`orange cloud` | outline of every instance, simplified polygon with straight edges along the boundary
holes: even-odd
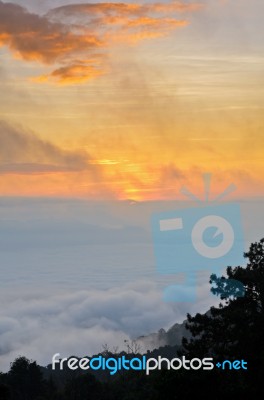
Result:
[[[35,78],[33,81],[38,82],[45,82],[49,80],[53,80],[58,83],[63,85],[79,83],[86,82],[91,79],[93,79],[105,73],[96,68],[92,65],[87,65],[80,63],[75,64],[68,65],[57,69],[52,72],[52,73]]]
[[[197,3],[185,3],[177,1],[173,1],[166,3],[139,4],[125,3],[102,3],[71,5],[59,7],[49,11],[45,16],[30,13],[27,9],[12,3],[5,3],[0,0],[0,46],[6,45],[16,57],[26,61],[37,61],[41,63],[56,66],[53,72],[34,79],[40,82],[51,80],[62,84],[79,83],[84,82],[101,75],[108,70],[107,57],[107,52],[112,44],[117,42],[128,43],[135,43],[144,40],[168,35],[171,30],[187,25],[188,21],[184,19],[178,19],[176,14],[196,11],[200,9],[201,5]],[[86,58],[94,58],[94,63],[85,63]]]
[[[128,27],[149,26],[159,27],[163,25],[167,27],[172,27],[180,25],[178,24],[186,23],[186,21],[180,21],[173,19],[165,18],[167,19],[159,20],[158,18],[144,17],[140,17],[127,22]]]

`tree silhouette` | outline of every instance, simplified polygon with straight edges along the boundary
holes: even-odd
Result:
[[[92,374],[86,373],[86,374],[75,377],[67,382],[64,392],[67,400],[90,400],[97,399],[101,398],[102,386],[100,382],[96,380],[96,379]]]
[[[10,389],[7,385],[3,384],[0,383],[0,399],[3,400],[7,400],[11,399],[11,393]]]
[[[25,357],[17,357],[11,365],[10,371],[7,376],[9,384],[16,399],[30,400],[34,400],[44,392],[44,384],[40,368],[35,361],[31,361]]]
[[[218,307],[211,307],[209,312],[203,315],[198,313],[193,317],[187,313],[187,323],[186,327],[191,331],[193,338],[189,340],[184,338],[182,342],[185,353],[194,357],[200,357],[211,356],[217,359],[244,359],[248,364],[247,377],[251,379],[252,387],[254,382],[258,387],[263,387],[262,383],[264,368],[264,238],[258,242],[252,243],[248,252],[243,254],[248,260],[246,267],[227,267],[227,278],[223,277],[219,278],[212,274],[210,282],[215,286],[210,290],[215,294],[220,296],[221,302]],[[233,290],[229,290],[233,284],[229,285],[229,282],[240,281],[244,287],[244,295],[242,298],[240,292],[236,295]]]

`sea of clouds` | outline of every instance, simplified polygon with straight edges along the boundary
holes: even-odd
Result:
[[[162,290],[166,285],[178,281],[176,276],[159,276],[156,271],[150,225],[151,212],[189,206],[187,203],[167,202],[136,203],[132,202],[92,202],[81,200],[49,199],[26,199],[0,198],[0,209],[0,370],[5,371],[17,356],[23,355],[44,365],[49,363],[53,354],[58,352],[63,356],[75,355],[80,356],[91,355],[101,351],[104,344],[113,347],[125,348],[124,342],[155,331],[161,328],[168,328],[176,322],[182,322],[186,317],[186,313],[205,312],[211,304],[218,304],[218,299],[213,298],[209,291],[208,272],[201,274],[198,279],[198,295],[196,303],[165,303],[162,298]],[[241,203],[246,239],[246,250],[250,242],[261,239],[261,217],[264,213],[263,200],[255,200]]]

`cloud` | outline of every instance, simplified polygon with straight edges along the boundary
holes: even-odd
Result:
[[[187,178],[183,171],[177,167],[172,163],[170,163],[161,167],[160,172],[160,183],[163,183],[165,187],[168,183],[172,183],[174,181],[186,179],[184,180],[188,179]]]
[[[85,32],[75,32],[66,24],[58,22],[52,22],[46,17],[31,13],[21,6],[10,3],[4,3],[0,0],[0,45],[8,46],[12,53],[18,58],[28,61],[37,61],[44,64],[54,65],[65,62],[71,64],[74,59],[83,52],[90,54],[103,44],[97,36],[95,32],[89,32],[86,28]],[[55,72],[53,77],[59,76]],[[95,64],[92,68],[96,69]],[[90,64],[87,63],[87,69]]]
[[[77,63],[76,61],[74,64],[68,65],[64,67],[61,67],[55,70],[50,74],[40,76],[32,80],[36,82],[44,82],[50,79],[55,79],[58,83],[63,84],[69,84],[80,83],[85,82],[91,79],[93,79],[103,74],[104,73],[92,65],[88,65],[80,61]]]
[[[23,7],[9,3],[0,2],[0,44],[6,45],[14,52],[23,59],[29,61],[39,61],[45,63],[53,63],[75,53],[99,46],[101,42],[93,35],[79,35],[72,32],[64,24],[51,22],[45,17],[30,13]]]
[[[29,291],[19,290],[19,303],[14,296],[7,296],[6,300],[1,293],[1,299],[5,304],[0,313],[0,342],[1,368],[7,367],[10,361],[19,354],[24,354],[43,363],[49,363],[53,354],[59,352],[67,356],[71,354],[84,355],[89,355],[101,350],[104,343],[108,343],[110,346],[117,345],[122,347],[124,340],[142,334],[146,330],[150,332],[167,323],[168,319],[173,321],[174,313],[171,307],[160,301],[160,295],[154,284],[140,282],[136,285],[129,284],[121,288],[115,288],[107,290],[77,290],[68,292],[59,290],[48,294],[42,289]]]
[[[71,171],[95,170],[95,166],[89,163],[90,157],[87,153],[79,151],[67,151],[47,141],[42,140],[32,133],[24,131],[23,129],[9,125],[6,122],[0,121],[0,174],[22,174],[45,173]]]
[[[141,4],[129,3],[101,3],[70,5],[59,7],[51,10],[44,16],[32,13],[18,4],[0,2],[0,46],[7,46],[15,57],[28,61],[33,61],[52,66],[51,72],[37,78],[36,81],[53,81],[60,84],[81,83],[106,73],[108,69],[107,55],[113,43],[123,43],[134,44],[144,40],[168,35],[172,30],[188,25],[187,19],[178,19],[176,15],[180,13],[193,12],[200,9],[201,5],[197,3],[188,3],[178,2]]]
[[[57,16],[71,16],[77,13],[83,13],[99,15],[109,15],[116,14],[120,16],[124,15],[135,16],[140,16],[145,15],[148,13],[156,12],[160,13],[181,12],[185,12],[196,11],[202,7],[202,3],[184,3],[180,1],[172,1],[165,3],[150,3],[146,4],[130,3],[113,3],[109,2],[101,3],[83,4],[67,5],[55,8],[50,11],[47,15]]]
[[[162,327],[168,327],[177,321],[185,320],[185,312],[181,305],[172,305],[161,300],[161,293],[156,284],[148,282],[140,281],[106,290],[93,289],[87,290],[48,290],[43,287],[39,289],[33,288],[29,291],[24,289],[16,289],[16,296],[1,293],[0,297],[2,306],[0,313],[0,352],[1,358],[0,369],[4,371],[17,356],[23,355],[36,360],[42,365],[46,365],[51,362],[52,355],[58,352],[64,357],[72,355],[83,356],[90,356],[101,351],[103,344],[107,343],[111,349],[117,345],[120,350],[125,348],[124,340],[134,339],[143,334],[148,334],[156,331]],[[190,306],[188,311],[192,311],[195,307]],[[207,302],[205,309],[209,306]]]

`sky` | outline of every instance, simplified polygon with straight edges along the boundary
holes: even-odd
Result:
[[[0,2],[0,83],[1,87],[0,112],[0,186],[2,195],[82,197],[90,199],[123,199],[146,200],[170,199],[178,197],[179,188],[188,182],[198,190],[202,172],[212,172],[219,189],[228,181],[237,183],[237,196],[263,196],[263,158],[262,154],[263,136],[263,32],[262,15],[264,6],[262,0],[195,1],[104,3],[52,1],[19,1],[12,3]]]
[[[6,370],[17,355],[24,355],[44,365],[49,363],[53,354],[82,356],[100,351],[103,344],[122,347],[124,340],[147,334],[183,321],[187,312],[206,312],[210,306],[219,302],[209,294],[208,271],[204,271],[197,277],[198,297],[195,303],[165,303],[162,299],[162,289],[172,282],[178,282],[179,276],[159,276],[156,268],[150,224],[152,213],[197,206],[180,190],[183,186],[204,201],[203,173],[212,173],[209,201],[213,199],[233,183],[237,188],[223,200],[240,202],[246,250],[252,242],[263,237],[264,196],[263,165],[264,51],[263,0],[236,0],[95,2],[64,0],[30,0],[24,1],[0,2],[0,312],[0,370]]]

